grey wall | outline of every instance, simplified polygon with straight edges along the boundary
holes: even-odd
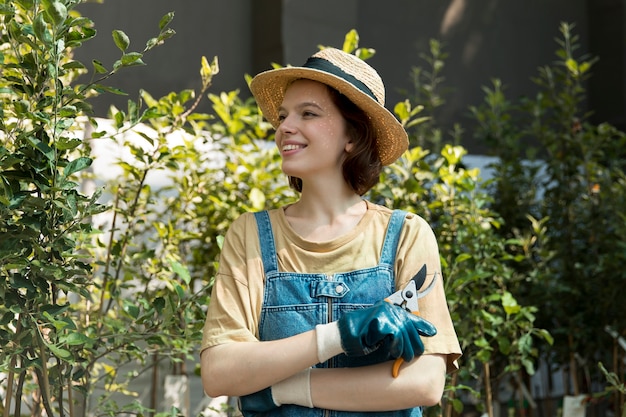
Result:
[[[211,61],[214,56],[218,56],[221,73],[215,77],[211,91],[216,93],[245,87],[244,72],[251,69],[251,0],[231,0],[227,1],[213,0],[105,0],[103,4],[86,3],[77,7],[80,12],[94,21],[98,35],[76,51],[76,58],[87,65],[94,58],[99,60],[108,68],[112,68],[113,62],[120,57],[120,51],[116,48],[111,36],[112,29],[123,30],[131,39],[130,51],[142,51],[148,39],[157,35],[159,22],[166,13],[172,11],[176,14],[170,26],[177,34],[146,54],[144,60],[148,66],[123,69],[111,79],[110,84],[122,89],[135,99],[140,87],[158,98],[170,92],[190,88],[198,90],[200,83],[200,65],[202,55]],[[95,108],[99,115],[105,115],[111,102],[125,107],[127,98],[114,97],[109,94],[94,101]],[[208,111],[206,100],[203,110]]]
[[[441,108],[440,121],[449,127],[455,122],[466,123],[468,105],[478,105],[483,97],[482,86],[490,86],[492,77],[500,78],[507,87],[506,93],[511,98],[532,94],[535,88],[529,77],[537,75],[537,67],[552,63],[557,46],[553,39],[559,35],[558,28],[561,21],[578,22],[576,30],[586,48],[587,30],[585,14],[585,2],[581,0],[522,0],[511,1],[485,0],[395,0],[384,2],[376,0],[345,1],[317,0],[315,8],[305,8],[300,1],[286,0],[284,14],[284,37],[290,41],[285,47],[287,59],[292,63],[302,63],[304,57],[319,44],[340,46],[344,34],[353,27],[359,32],[362,46],[375,48],[378,52],[369,62],[377,68],[386,83],[388,107],[407,97],[401,91],[413,91],[410,79],[411,66],[428,67],[420,54],[429,53],[429,40],[434,37],[442,42],[447,53],[444,87],[453,89],[448,95],[446,104]],[[481,152],[481,145],[469,142],[475,152]]]
[[[77,58],[85,63],[94,56],[110,67],[119,56],[110,35],[112,29],[122,29],[132,38],[131,50],[142,49],[146,40],[157,32],[159,19],[168,11],[176,12],[171,26],[178,34],[144,57],[148,67],[124,70],[111,81],[135,98],[140,87],[158,97],[185,88],[198,88],[200,58],[218,56],[221,70],[210,90],[214,93],[239,89],[244,96],[249,95],[243,76],[269,68],[272,62],[296,65],[303,63],[320,45],[341,47],[345,34],[354,27],[359,33],[362,46],[375,48],[378,52],[369,62],[380,71],[387,87],[388,107],[405,98],[404,92],[413,90],[410,75],[412,66],[427,67],[420,55],[427,52],[430,38],[441,40],[447,53],[444,86],[452,90],[438,116],[441,123],[450,128],[455,121],[467,125],[468,106],[480,104],[483,98],[482,86],[491,86],[491,78],[498,77],[504,82],[508,99],[534,95],[535,86],[531,80],[538,68],[554,61],[560,22],[575,23],[581,46],[579,51],[601,56],[589,87],[590,106],[596,110],[594,122],[607,121],[626,129],[626,0],[318,0],[314,1],[290,0],[105,0],[104,4],[84,4],[78,9],[93,20],[100,35],[78,50]],[[96,110],[102,116],[111,101],[125,106],[126,99],[107,96],[96,101]],[[473,152],[483,152],[482,146],[467,135],[463,144]],[[201,111],[210,111],[207,101]]]

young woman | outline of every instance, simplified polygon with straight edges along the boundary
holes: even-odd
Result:
[[[296,203],[274,210],[244,214],[233,223],[226,236],[204,330],[201,358],[204,391],[211,396],[239,396],[244,416],[361,416],[421,416],[421,407],[439,403],[443,392],[446,372],[454,371],[461,352],[446,303],[436,239],[429,225],[418,215],[382,207],[361,197],[378,182],[382,166],[393,163],[408,147],[408,137],[402,126],[384,106],[384,84],[375,70],[357,57],[329,47],[315,54],[302,67],[287,67],[260,73],[249,85],[263,113],[276,129],[275,141],[282,157],[282,169],[301,196]],[[420,270],[426,271],[420,293],[432,283],[432,290],[419,299],[419,316],[383,300],[405,287]],[[401,362],[399,373],[392,375],[392,366]]]

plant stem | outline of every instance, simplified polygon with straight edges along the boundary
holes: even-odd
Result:
[[[151,407],[153,410],[156,409],[157,398],[156,396],[157,392],[158,378],[158,355],[156,352],[153,356],[153,365],[152,376],[151,399]],[[151,411],[150,416],[154,415]]]
[[[11,404],[13,385],[13,377],[14,373],[11,371],[15,368],[16,362],[16,358],[14,355],[11,360],[7,380],[5,404],[3,413],[3,417],[9,417],[9,412]],[[18,327],[20,322],[18,319]]]
[[[568,338],[570,350],[570,376],[572,381],[573,387],[573,395],[579,395],[579,387],[577,373],[575,356],[574,347],[574,343],[573,336],[570,334]]]
[[[35,368],[35,372],[37,376],[39,382],[39,386],[43,388],[41,398],[48,417],[53,417],[54,414],[50,405],[50,399],[48,377],[46,363],[42,361],[42,369]],[[42,352],[43,357],[45,357],[45,352]]]
[[[23,391],[23,387],[25,380],[26,375],[26,371],[24,369],[20,374],[18,381],[16,392],[15,417],[16,415],[17,417],[21,416],[21,400]]]
[[[37,333],[37,339],[39,351],[39,356],[41,359],[41,370],[35,367],[35,371],[37,375],[42,393],[42,400],[47,413],[48,413],[49,417],[53,417],[55,415],[52,412],[50,405],[50,388],[48,376],[47,363],[47,354],[45,344],[43,338],[44,337],[39,330]],[[33,325],[37,326],[36,321]]]
[[[493,399],[491,387],[490,372],[490,366],[488,361],[483,363],[483,367],[485,384],[486,408],[488,417],[494,417],[494,414],[492,400]]]

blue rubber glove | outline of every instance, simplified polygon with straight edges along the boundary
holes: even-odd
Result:
[[[275,404],[272,395],[271,386],[260,391],[247,395],[239,397],[239,408],[244,417],[253,417],[262,415],[279,407],[279,406]]]
[[[395,359],[400,357],[406,362],[410,362],[415,356],[419,356],[424,352],[424,348],[421,337],[433,337],[437,331],[433,325],[424,319],[388,302],[381,301],[370,307],[346,313],[338,320],[338,324],[342,347],[347,356],[361,356],[369,354],[382,346],[389,351],[390,356]]]

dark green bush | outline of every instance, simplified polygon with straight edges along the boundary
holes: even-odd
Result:
[[[626,281],[623,267],[626,255],[626,223],[622,208],[626,202],[625,167],[626,134],[607,124],[593,125],[587,121],[586,96],[585,87],[596,59],[574,53],[580,47],[572,26],[564,23],[560,28],[561,34],[556,62],[540,69],[534,80],[540,90],[535,97],[522,99],[514,103],[506,99],[501,81],[495,80],[492,89],[486,89],[485,103],[471,110],[481,127],[474,134],[487,143],[502,162],[494,166],[495,178],[491,194],[495,197],[492,207],[504,217],[503,236],[516,237],[524,233],[528,224],[525,218],[529,214],[540,221],[543,231],[538,240],[528,243],[525,248],[526,261],[521,267],[530,277],[515,290],[521,300],[543,306],[537,313],[537,323],[551,332],[555,338],[555,344],[545,352],[550,361],[563,366],[570,366],[574,381],[572,392],[583,392],[592,388],[584,385],[582,375],[590,373],[596,378],[603,377],[595,365],[599,360],[613,364],[613,341],[606,330],[611,329],[623,336],[626,332],[622,318],[626,313],[626,306],[618,297]],[[573,356],[579,357],[579,361],[571,362]]]

